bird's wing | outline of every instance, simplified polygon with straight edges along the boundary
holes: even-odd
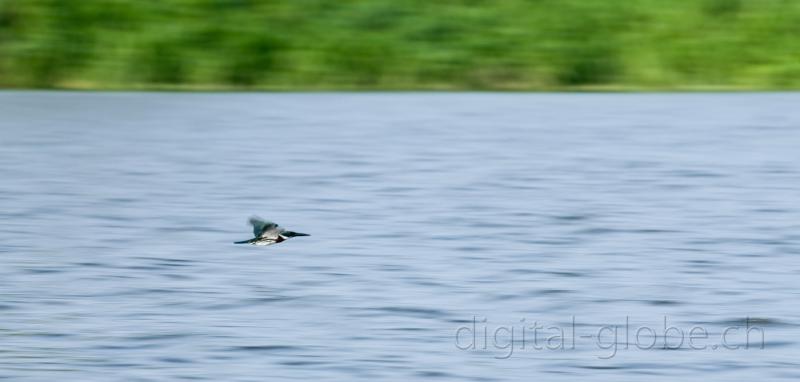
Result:
[[[253,233],[255,237],[262,237],[266,234],[279,229],[278,225],[276,223],[264,220],[256,216],[254,216],[249,219],[249,223],[253,226]],[[275,237],[279,232],[274,234]]]
[[[273,228],[264,230],[259,237],[262,238],[273,239],[277,239],[284,230],[283,228],[277,226],[273,227]]]

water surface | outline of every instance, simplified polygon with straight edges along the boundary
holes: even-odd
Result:
[[[800,94],[223,94],[3,92],[0,103],[0,376],[13,380],[154,381],[186,379],[215,381],[314,380],[526,381],[530,380],[671,381],[682,378],[795,380],[799,378],[800,198]],[[264,248],[230,244],[251,237],[245,218],[254,213],[311,236]],[[664,320],[686,335],[695,325],[709,333],[703,349],[664,349]],[[535,326],[564,328],[563,346],[547,350],[523,328]],[[603,325],[626,325],[632,331],[646,326],[661,336],[652,348],[639,349],[651,341],[612,335]],[[738,350],[720,347],[720,336],[730,327],[741,327],[727,339]],[[669,331],[666,339],[675,346],[679,332]],[[514,326],[513,354],[505,347]]]

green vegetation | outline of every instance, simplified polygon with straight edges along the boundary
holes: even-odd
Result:
[[[800,89],[800,1],[794,0],[426,0],[29,0],[0,0],[0,88],[144,89],[264,89],[287,90],[339,89],[488,89],[511,90],[595,89],[612,90],[660,89]]]

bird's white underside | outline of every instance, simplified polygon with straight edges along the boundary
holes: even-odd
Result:
[[[256,241],[250,244],[254,245],[261,246],[266,246],[278,243],[278,237],[273,238],[262,237],[257,241]],[[281,241],[288,239],[288,238],[281,235],[278,236],[282,239]]]

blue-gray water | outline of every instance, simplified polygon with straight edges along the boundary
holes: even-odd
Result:
[[[159,381],[185,379],[217,381],[308,380],[443,380],[462,381],[553,380],[654,381],[800,378],[800,207],[800,94],[180,94],[0,92],[0,377],[16,381],[89,380]],[[269,247],[235,246],[231,242],[251,238],[246,219],[254,213],[310,235]],[[635,331],[645,326],[659,336],[654,347],[646,329],[636,341]],[[566,338],[551,339],[549,351],[540,336],[557,334],[560,327]],[[685,339],[679,350],[663,349],[666,318],[670,348]],[[689,330],[708,336],[688,346]],[[513,355],[505,346],[514,327]],[[617,342],[609,325],[618,325]]]

